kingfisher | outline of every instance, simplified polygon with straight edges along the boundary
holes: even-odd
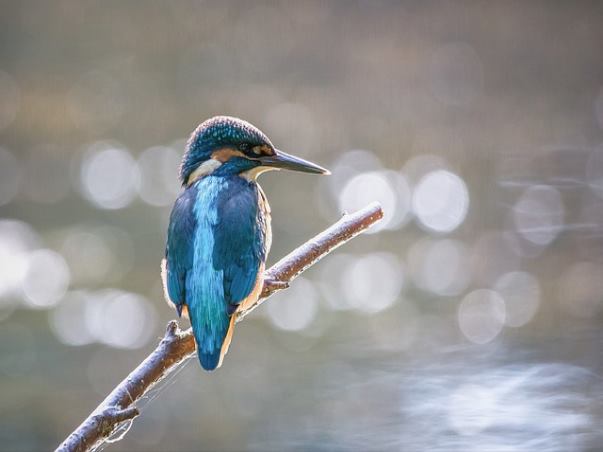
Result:
[[[272,240],[270,208],[264,192],[257,182],[257,177],[264,172],[283,169],[319,174],[330,174],[325,168],[277,149],[263,132],[248,122],[235,117],[217,116],[203,122],[192,133],[187,143],[178,174],[183,188],[172,208],[167,234],[165,257],[162,262],[162,277],[166,301],[175,308],[179,317],[183,315],[190,319],[200,364],[206,370],[210,371],[220,367],[231,342],[237,313],[255,303],[263,288],[265,264]]]

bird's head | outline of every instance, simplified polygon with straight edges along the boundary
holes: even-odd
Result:
[[[251,124],[238,118],[223,116],[218,116],[207,120],[198,126],[191,136],[187,144],[180,168],[180,178],[183,185],[189,185],[201,177],[211,174],[221,175],[239,174],[254,179],[263,172],[271,170],[284,169],[319,174],[329,174],[329,171],[317,165],[300,158],[285,153],[275,148],[268,137],[261,131]]]

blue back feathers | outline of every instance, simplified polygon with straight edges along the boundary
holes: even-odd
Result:
[[[185,153],[183,157],[180,169],[180,179],[183,184],[187,181],[191,173],[203,162],[210,158],[212,152],[222,147],[232,146],[236,148],[241,143],[247,143],[253,145],[269,144],[272,145],[268,137],[256,127],[249,123],[241,119],[227,116],[216,116],[200,124],[191,136],[187,144]]]
[[[252,291],[257,281],[259,269],[266,256],[266,219],[258,206],[259,188],[255,183],[234,175],[211,175],[200,179],[182,192],[173,209],[169,227],[166,253],[167,265],[167,287],[170,298],[176,305],[186,303],[197,343],[199,359],[203,367],[208,370],[215,369],[219,363],[222,346],[230,324],[230,318],[238,306]]]

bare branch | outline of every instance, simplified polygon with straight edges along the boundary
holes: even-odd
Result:
[[[83,423],[56,449],[60,452],[80,452],[94,450],[108,440],[122,422],[133,420],[140,413],[134,404],[154,386],[175,370],[195,353],[195,344],[191,329],[181,331],[176,321],[170,321],[167,326],[165,336],[153,352],[117,386]],[[274,293],[287,288],[290,282],[305,270],[335,249],[353,238],[381,219],[383,215],[382,209],[378,203],[374,203],[352,214],[346,214],[337,222],[290,253],[266,271],[264,287],[258,302],[238,314],[237,323]]]

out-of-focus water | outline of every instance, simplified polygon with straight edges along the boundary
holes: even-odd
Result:
[[[47,3],[30,1],[6,3],[0,16],[0,443],[9,450],[47,450],[57,445],[156,344],[174,313],[164,304],[159,274],[170,207],[180,189],[176,174],[187,136],[199,122],[215,114],[239,115],[262,128],[279,148],[329,167],[333,176],[321,178],[283,172],[260,179],[272,206],[274,238],[271,263],[348,212],[378,199],[386,212],[380,224],[319,263],[239,325],[225,365],[209,375],[192,362],[154,390],[140,405],[143,411],[122,440],[106,447],[115,450],[258,450],[597,451],[603,449],[602,424],[603,198],[603,7],[595,3],[333,2],[264,3],[216,2],[62,2]]]
[[[331,404],[319,409],[301,425],[292,425],[277,420],[272,431],[252,444],[255,451],[282,447],[288,449],[345,450],[423,450],[446,451],[484,450],[493,451],[533,451],[598,450],[602,437],[597,425],[601,415],[601,377],[589,368],[558,362],[539,363],[507,355],[509,350],[499,350],[486,356],[465,350],[456,350],[438,358],[444,362],[407,362],[394,369],[365,372],[362,376],[337,379],[337,383],[325,381],[320,385]]]

